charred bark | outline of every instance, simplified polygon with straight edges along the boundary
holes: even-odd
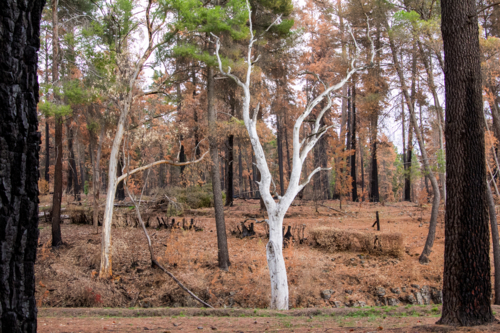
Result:
[[[354,202],[358,201],[357,187],[356,170],[356,108],[355,103],[356,93],[355,82],[352,87],[352,96],[351,111],[352,115],[351,120],[352,124],[351,125],[351,146],[350,148],[353,152],[351,156],[351,167],[352,189],[352,201]]]
[[[478,17],[469,13],[476,13],[476,0],[442,0],[441,5],[442,20],[441,29],[444,43],[445,63],[445,106],[446,118],[445,135],[446,141],[447,201],[445,219],[445,242],[442,316],[438,323],[448,325],[474,326],[492,322],[494,318],[490,302],[491,293],[489,220],[487,207],[484,127],[481,70],[481,55],[479,43]]]
[[[17,332],[37,332],[37,315],[35,293],[35,273],[34,266],[39,233],[38,226],[38,206],[39,148],[41,136],[38,130],[37,107],[39,94],[37,72],[40,24],[41,14],[45,1],[35,0],[24,1],[4,0],[0,13],[0,61],[2,68],[0,75],[0,205],[0,268],[0,331],[4,333]]]
[[[211,175],[213,192],[218,248],[218,263],[221,270],[227,271],[230,265],[224,216],[219,168],[219,157],[217,144],[216,121],[216,116],[214,103],[215,99],[214,92],[214,71],[212,66],[207,66],[207,91],[209,134],[210,156],[211,156],[212,164],[210,173]],[[210,47],[210,53],[213,54],[213,49]]]
[[[225,206],[233,206],[234,186],[234,175],[233,171],[234,157],[234,135],[229,135],[228,137],[226,151],[226,185],[226,199]]]
[[[49,172],[50,168],[50,142],[49,123],[48,117],[46,117],[45,128],[45,172],[44,177],[48,184],[50,180]]]

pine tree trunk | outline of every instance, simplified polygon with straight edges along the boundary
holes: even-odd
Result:
[[[494,266],[494,292],[495,290],[494,304],[500,305],[500,251],[499,234],[496,213],[495,204],[491,190],[488,185],[486,191],[488,201],[488,205],[490,222],[491,231],[493,244]]]
[[[227,241],[226,229],[224,215],[220,177],[219,168],[219,157],[217,144],[216,121],[214,87],[214,71],[212,66],[207,66],[207,92],[209,133],[210,154],[212,162],[211,170],[210,172],[212,181],[215,215],[217,236],[218,248],[218,263],[221,270],[227,271],[230,264]],[[213,49],[210,47],[210,53],[213,54]]]
[[[47,116],[45,119],[46,120],[45,125],[45,173],[44,177],[47,182],[48,184],[50,180],[49,172],[50,168],[50,139],[49,124],[49,120]]]
[[[62,194],[63,181],[62,168],[63,143],[62,140],[63,130],[62,117],[56,116],[55,119],[55,142],[56,146],[55,148],[56,158],[54,180],[54,189],[52,211],[52,246],[57,247],[63,244],[61,232],[60,225]]]
[[[125,198],[125,193],[124,184],[125,183],[121,182],[117,185],[116,195],[115,198],[119,201],[123,201]],[[122,171],[123,167],[122,158],[120,155],[118,158],[117,177],[123,176],[121,175],[123,174]],[[162,163],[159,167],[160,171],[164,166]],[[161,176],[161,171],[160,174]]]
[[[448,325],[472,326],[493,322],[494,318],[490,303],[491,287],[489,251],[490,247],[488,219],[483,107],[478,20],[477,15],[470,15],[477,12],[475,0],[441,0],[442,21],[441,26],[444,45],[445,63],[446,132],[447,201],[445,219],[445,242],[442,316],[438,323]]]
[[[282,130],[281,125],[281,119],[280,115],[277,115],[277,147],[278,161],[278,165],[280,184],[279,183],[280,189],[280,195],[284,195],[284,171],[283,150]]]
[[[38,148],[40,144],[40,136],[38,132],[37,107],[39,95],[37,74],[40,22],[44,1],[32,0],[23,2],[11,0],[4,0],[0,13],[0,62],[2,66],[0,77],[0,168],[0,216],[1,231],[0,236],[0,332],[6,333],[29,332],[35,333],[37,329],[37,314],[35,294],[35,273],[34,266],[38,241],[38,195],[39,161]]]
[[[238,170],[239,178],[238,182],[239,186],[239,197],[242,198],[246,198],[246,189],[247,188],[243,189],[244,182],[243,177],[243,172],[242,155],[241,144],[242,143],[238,142]]]
[[[430,166],[425,146],[424,139],[417,122],[413,103],[415,96],[411,97],[408,91],[400,62],[396,50],[392,34],[389,34],[389,43],[392,53],[394,66],[398,75],[403,95],[406,103],[409,110],[411,123],[418,141],[426,175],[430,179],[434,194],[430,220],[429,225],[429,230],[425,245],[419,260],[420,264],[428,263],[430,254],[434,243],[440,199],[440,195],[439,186]],[[389,27],[386,19],[384,22],[386,28],[389,32]],[[414,47],[413,57],[416,58],[416,47]]]
[[[69,159],[68,164],[69,164],[68,173],[68,192],[70,192],[72,188],[75,200],[80,201],[80,187],[75,157],[73,144],[74,138],[73,128],[71,126],[69,120],[66,125],[67,125],[67,131]]]
[[[356,170],[356,110],[355,101],[356,95],[355,82],[352,87],[352,102],[351,109],[352,117],[351,122],[352,120],[351,130],[352,128],[351,135],[351,145],[350,149],[354,151],[351,156],[351,167],[352,189],[352,201],[357,203],[358,199],[357,189]]]
[[[225,206],[233,206],[234,186],[234,175],[233,171],[234,159],[234,135],[230,135],[228,136],[226,154],[227,154],[226,159],[226,201]]]
[[[371,125],[371,131],[372,129],[371,138],[371,163],[369,185],[369,202],[379,202],[379,193],[378,172],[377,149],[378,124],[378,113],[376,112],[372,114]]]
[[[422,43],[419,41],[417,41],[421,58],[427,73],[428,80],[427,81],[430,90],[433,96],[434,104],[437,111],[438,129],[438,136],[439,148],[444,154],[444,121],[443,112],[440,103],[439,98],[436,87],[434,81],[434,74],[432,68],[432,58],[427,56],[423,49]],[[441,186],[441,195],[444,199],[446,204],[446,174],[441,172],[439,174],[439,179]]]
[[[98,142],[95,142],[95,134],[93,134],[94,138],[94,146],[96,150],[93,162],[93,225],[95,228],[97,234],[98,232],[99,207],[99,200],[101,184],[100,171],[100,162],[103,140],[104,130],[102,126]],[[94,154],[93,150],[91,153]]]
[[[62,140],[63,130],[63,121],[62,117],[56,114],[55,119],[55,147],[56,159],[54,175],[54,189],[52,211],[52,246],[55,247],[62,245],[62,239],[60,227],[60,217],[62,197],[62,185],[63,172],[62,168],[63,144]],[[52,12],[53,39],[52,42],[53,51],[52,66],[52,77],[53,83],[57,88],[58,84],[59,75],[58,68],[58,61],[59,57],[58,52],[59,47],[58,38],[58,0],[52,0],[51,6]],[[55,93],[56,100],[58,98]]]
[[[408,130],[408,145],[406,154],[405,167],[406,165],[405,182],[405,201],[411,202],[411,191],[412,187],[411,186],[412,161],[413,149],[413,127],[410,120]]]

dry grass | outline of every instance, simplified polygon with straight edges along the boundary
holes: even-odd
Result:
[[[385,207],[368,204],[352,204],[347,206],[342,204],[347,213],[342,216],[332,214],[326,209],[320,208],[321,215],[316,214],[312,205],[290,207],[293,218],[285,218],[285,225],[300,226],[306,222],[306,242],[302,244],[294,243],[284,250],[290,294],[290,306],[295,307],[323,307],[331,304],[321,298],[321,291],[328,288],[336,291],[329,301],[347,302],[361,300],[372,306],[376,300],[372,292],[376,286],[401,287],[417,284],[440,288],[443,259],[443,225],[439,224],[431,264],[423,266],[418,264],[417,254],[423,247],[427,228],[419,228],[419,219],[428,220],[429,208],[421,212],[418,208],[403,203]],[[142,304],[157,306],[200,306],[189,297],[165,274],[150,267],[149,254],[143,233],[139,228],[114,227],[112,232],[114,280],[102,281],[95,277],[100,261],[100,235],[95,235],[95,229],[88,225],[62,224],[62,235],[66,245],[57,250],[50,250],[50,225],[41,223],[40,244],[36,266],[37,298],[42,306],[77,306],[126,307]],[[200,297],[217,307],[266,308],[269,304],[270,285],[265,250],[265,230],[262,224],[256,225],[257,237],[240,239],[228,234],[231,265],[228,273],[217,269],[217,241],[212,209],[200,209],[196,223],[203,228],[203,232],[149,229],[158,260]],[[313,231],[334,228],[369,234],[376,210],[380,211],[383,234],[405,234],[405,250],[397,260],[388,254],[372,253],[354,247],[340,252],[332,252],[313,246]],[[225,212],[227,229],[235,226],[250,214],[254,214],[260,219],[258,201],[237,200],[234,206]],[[401,249],[400,238],[380,238],[381,246]],[[365,259],[358,258],[361,253]]]
[[[365,252],[377,255],[388,255],[396,257],[402,257],[404,250],[403,236],[401,233],[385,232],[378,233],[372,232],[367,232],[356,230],[341,229],[333,227],[322,226],[317,228],[312,229],[309,233],[314,241],[318,246],[331,252],[346,251],[352,251]]]

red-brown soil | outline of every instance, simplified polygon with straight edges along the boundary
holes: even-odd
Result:
[[[262,310],[228,310],[170,309],[125,310],[109,309],[41,309],[38,322],[38,332],[62,333],[77,332],[160,332],[201,332],[205,331],[222,332],[496,332],[500,330],[500,325],[498,321],[491,324],[470,328],[458,328],[446,326],[435,325],[439,315],[430,306],[424,307],[415,306],[407,309],[401,307],[397,309],[342,309],[304,310],[286,311],[280,313]],[[494,310],[500,310],[499,306],[494,306]]]

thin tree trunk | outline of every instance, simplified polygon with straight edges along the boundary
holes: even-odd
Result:
[[[493,244],[494,266],[494,292],[495,290],[494,304],[500,305],[500,252],[499,233],[498,229],[496,213],[495,204],[489,185],[486,190],[488,202],[489,213],[491,232]],[[494,179],[491,180],[494,181]]]
[[[55,121],[55,140],[56,146],[55,148],[56,158],[54,180],[54,189],[52,211],[52,246],[57,247],[63,244],[60,226],[60,222],[62,195],[62,189],[63,185],[62,178],[62,163],[63,147],[62,136],[63,126],[61,117],[56,116]]]
[[[63,133],[63,121],[62,116],[55,114],[55,139],[56,159],[54,177],[54,189],[52,211],[52,246],[57,247],[63,244],[60,227],[60,217],[62,197],[62,179],[63,175],[62,172],[63,142],[62,137]],[[58,53],[59,49],[58,36],[58,0],[52,0],[51,6],[52,12],[53,40],[52,41],[53,54],[52,61],[52,75],[53,85],[57,88],[59,78],[58,63],[59,57]],[[53,96],[58,99],[57,92]]]
[[[218,247],[218,263],[221,270],[227,271],[230,264],[227,241],[226,228],[224,218],[224,214],[222,198],[222,193],[220,185],[219,158],[217,143],[216,122],[214,87],[214,71],[212,66],[207,66],[207,92],[209,136],[210,154],[212,160],[211,173],[213,191],[216,226]],[[209,50],[212,55],[213,53],[213,49],[211,44]]]
[[[364,166],[363,147],[363,145],[361,145],[361,138],[360,141],[359,149],[360,153],[360,159],[361,177],[361,186],[362,196],[361,201],[363,201],[363,198],[365,190],[365,183]]]
[[[278,165],[279,172],[280,186],[280,194],[284,196],[284,169],[283,152],[282,133],[281,122],[281,118],[279,114],[277,114],[277,143]]]
[[[371,137],[371,157],[370,178],[369,183],[370,181],[369,192],[369,202],[379,202],[379,195],[378,172],[377,149],[378,123],[378,111],[371,115],[371,132],[372,130]]]
[[[445,78],[446,145],[447,191],[445,222],[445,241],[442,316],[438,323],[446,325],[475,326],[493,322],[495,318],[492,313],[491,300],[490,246],[487,203],[486,165],[485,150],[481,68],[481,52],[479,42],[479,31],[477,15],[470,15],[477,12],[475,0],[441,0],[441,29],[443,37],[446,69]]]
[[[351,138],[351,148],[349,149],[353,150],[351,157],[351,167],[352,189],[352,198],[353,202],[357,202],[358,200],[357,186],[356,171],[356,105],[355,107],[356,90],[354,81],[353,79],[352,92],[352,103],[351,107],[352,119],[352,124],[351,129],[352,127]]]
[[[123,183],[119,183],[117,186],[116,194],[115,198],[119,201],[123,201],[125,198],[125,192],[124,185]],[[117,177],[118,177],[122,176],[123,172],[122,171],[123,166],[124,166],[123,160],[123,156],[118,155],[120,156],[118,158]],[[163,165],[160,166],[160,170],[161,172],[161,167],[165,166]]]
[[[242,198],[246,198],[246,189],[243,190],[243,182],[244,184],[243,175],[243,169],[242,156],[241,143],[242,142],[238,141],[238,169],[239,177],[238,181],[239,187],[239,197]]]
[[[429,227],[429,231],[423,251],[419,259],[419,263],[428,263],[430,254],[434,243],[440,199],[439,186],[430,166],[425,147],[424,140],[419,130],[411,98],[407,89],[403,72],[399,60],[397,56],[396,49],[392,35],[389,33],[389,42],[393,56],[393,61],[400,81],[401,87],[410,115],[410,119],[419,144],[425,171],[431,182],[434,194],[434,196]],[[386,29],[389,32],[389,27],[387,21],[384,21]],[[416,49],[414,48],[414,57],[415,55]]]
[[[94,133],[94,146],[96,149],[93,166],[93,224],[97,234],[98,232],[99,207],[99,198],[101,185],[100,174],[100,161],[102,149],[103,140],[104,132],[104,128],[101,124],[101,131],[99,137],[98,142],[96,142]]]
[[[0,13],[0,61],[2,68],[0,79],[0,201],[0,276],[0,332],[26,332],[35,333],[37,329],[37,314],[35,292],[35,263],[39,233],[38,224],[38,192],[40,135],[38,131],[37,105],[39,98],[37,70],[41,15],[45,1],[36,0],[20,1],[2,1]]]
[[[86,181],[86,174],[84,166],[85,162],[85,152],[82,153],[82,146],[77,134],[76,138],[76,142],[78,158],[78,167],[80,171],[80,191],[84,190],[85,189]]]
[[[80,186],[79,182],[77,169],[75,157],[73,144],[74,138],[73,128],[71,126],[69,120],[67,123],[68,151],[69,153],[69,157],[68,180],[68,193],[73,186],[73,192],[75,200],[80,201]],[[71,183],[69,182],[71,178]]]
[[[234,135],[229,135],[228,137],[226,151],[227,156],[226,157],[226,201],[225,206],[233,206],[234,188],[234,175],[233,171],[234,165]]]
[[[444,154],[444,119],[442,110],[439,98],[434,81],[434,77],[432,65],[432,58],[427,56],[423,49],[422,43],[419,41],[417,41],[421,58],[427,73],[428,80],[427,81],[429,89],[433,95],[434,105],[436,109],[437,113],[438,127],[438,135],[439,147],[440,151]],[[446,176],[445,172],[440,172],[439,177],[442,189],[441,194],[445,201],[446,206]],[[439,165],[439,169],[443,169],[441,165]]]
[[[50,178],[49,174],[50,166],[50,141],[49,124],[49,120],[47,116],[45,119],[45,154],[46,152],[45,161],[45,179],[49,184]]]

